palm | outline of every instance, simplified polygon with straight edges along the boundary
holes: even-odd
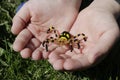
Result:
[[[37,0],[39,1],[33,0],[29,0],[17,13],[13,19],[13,22],[12,31],[14,34],[18,34],[18,35],[13,45],[14,50],[17,51],[21,52],[21,56],[25,58],[31,57],[35,59],[36,60],[40,59],[41,53],[41,51],[39,51],[39,47],[42,41],[46,39],[47,37],[46,31],[51,25],[55,27],[55,28],[61,32],[64,31],[69,31],[72,25],[78,14],[78,12],[79,6],[78,6],[80,1],[74,1],[78,3],[75,5],[76,3],[73,3],[68,0],[64,1],[57,0],[53,2],[53,0],[45,1],[47,0]],[[26,28],[27,26],[27,30]]]
[[[106,13],[108,12],[103,13],[102,11],[95,11],[93,10],[89,11],[88,9],[84,9],[79,15],[77,19],[70,32],[75,35],[75,34],[79,34],[77,33],[81,32],[85,33],[88,38],[87,42],[84,42],[84,49],[82,49],[82,53],[78,50],[75,49],[75,51],[71,52],[66,48],[62,48],[62,51],[60,51],[60,48],[58,48],[50,54],[49,59],[50,63],[53,64],[53,67],[58,70],[63,70],[61,69],[70,70],[80,69],[88,67],[97,62],[100,61],[100,57],[103,57],[103,55],[105,56],[107,52],[111,47],[118,36],[119,34],[119,30],[116,22],[113,16],[113,15]]]
[[[79,12],[75,9],[74,9],[69,5],[65,6],[67,5],[64,3],[59,3],[58,1],[54,2],[56,3],[55,5],[52,1],[38,0],[40,1],[36,3],[36,1],[35,0],[31,1],[33,5],[34,3],[35,5],[35,7],[30,5],[29,6],[30,13],[32,17],[31,17],[30,21],[31,19],[31,23],[29,24],[28,29],[33,33],[35,37],[39,39],[41,42],[41,37],[43,38],[44,33],[46,30],[47,29],[52,25],[53,26],[61,32],[64,31],[68,31],[73,23],[78,13]],[[41,35],[42,33],[42,37]]]

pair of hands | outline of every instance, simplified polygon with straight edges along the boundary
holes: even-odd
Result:
[[[89,6],[83,10],[78,13],[79,9],[79,4],[82,2],[79,0],[74,0],[70,2],[69,0],[57,0],[53,2],[52,0],[31,0],[27,2],[26,2],[23,7],[19,10],[13,19],[13,23],[12,28],[11,30],[13,34],[17,34],[17,36],[13,44],[13,49],[16,51],[20,52],[22,57],[24,58],[28,58],[30,57],[34,60],[38,60],[44,58],[48,58],[48,61],[53,65],[54,69],[59,70],[74,70],[87,68],[98,62],[102,60],[104,56],[106,56],[109,49],[111,48],[115,41],[119,36],[119,30],[114,15],[105,9],[101,8],[92,7],[94,4],[94,2]],[[46,39],[47,35],[45,31],[45,30],[49,28],[50,25],[56,26],[54,27],[61,32],[65,31],[69,31],[72,35],[75,35],[82,32],[85,33],[88,38],[84,45],[86,46],[84,48],[81,55],[80,50],[76,49],[72,52],[66,47],[65,46],[59,47],[58,47],[54,44],[50,45],[49,48],[50,51],[48,52],[41,46],[41,42]]]

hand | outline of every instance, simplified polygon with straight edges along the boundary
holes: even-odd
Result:
[[[61,47],[57,48],[53,51],[50,53],[49,58],[49,62],[53,65],[54,69],[59,70],[80,70],[88,68],[95,65],[93,64],[95,64],[99,63],[107,54],[110,49],[116,40],[120,35],[119,36],[120,31],[119,33],[118,23],[117,25],[114,15],[108,11],[104,8],[91,7],[91,4],[89,7],[80,12],[73,26],[70,31],[71,34],[75,35],[82,32],[82,33],[86,33],[85,34],[88,38],[86,42],[84,42],[84,48],[82,50],[82,54],[79,49],[74,49],[74,51],[72,52],[69,51],[67,47]]]
[[[38,49],[41,43],[45,38],[46,40],[46,32],[45,32],[48,27],[52,25],[61,32],[65,30],[65,31],[69,31],[69,30],[71,27],[78,14],[80,3],[82,1],[78,0],[71,0],[73,1],[65,0],[55,0],[53,3],[53,0],[29,0],[29,1],[25,3],[23,7],[19,10],[13,19],[13,25],[11,30],[14,34],[18,34],[18,35],[15,40],[13,45],[13,49],[16,51],[21,52],[21,56],[24,58],[32,57],[32,59],[36,60],[40,59],[42,55],[40,50]]]

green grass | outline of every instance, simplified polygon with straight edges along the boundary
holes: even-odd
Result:
[[[19,3],[25,0],[1,0],[0,3],[0,80],[120,80],[120,43],[120,39],[116,44],[111,50],[109,56],[106,57],[101,63],[94,67],[86,70],[84,71],[66,72],[55,71],[49,63],[45,60],[33,61],[29,59],[22,59],[19,53],[13,51],[12,46],[12,44],[15,38],[14,34],[13,36],[10,30],[12,23],[12,18],[15,14],[15,10]]]

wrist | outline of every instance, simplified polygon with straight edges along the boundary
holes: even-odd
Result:
[[[118,16],[120,15],[120,5],[118,1],[119,0],[103,0],[105,1],[101,0],[94,0],[92,4],[91,2],[90,8],[91,7],[95,9],[100,9],[113,14],[113,15]]]

